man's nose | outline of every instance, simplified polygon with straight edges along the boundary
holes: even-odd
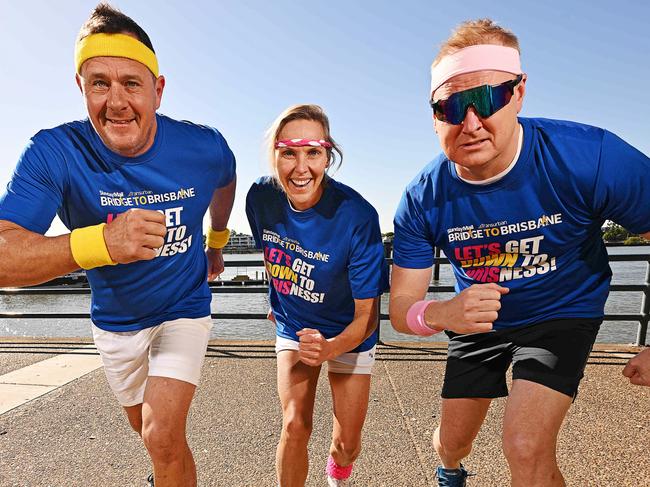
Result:
[[[462,123],[463,128],[463,132],[473,132],[482,128],[482,123],[481,119],[476,110],[473,106],[469,106],[466,112],[465,117]]]
[[[119,111],[125,108],[127,105],[126,97],[122,86],[116,84],[112,84],[108,91],[107,100],[107,107],[112,111]]]

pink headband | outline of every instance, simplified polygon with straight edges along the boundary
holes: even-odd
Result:
[[[322,139],[318,140],[312,139],[302,139],[298,138],[296,139],[290,139],[278,140],[275,144],[275,148],[290,147],[296,147],[311,146],[316,147],[321,146],[325,148],[331,148],[332,144]]]
[[[519,54],[517,49],[500,45],[488,44],[482,44],[464,48],[442,58],[440,62],[431,68],[431,95],[438,88],[450,79],[458,75],[468,73],[487,70],[502,71],[518,75],[522,73]]]

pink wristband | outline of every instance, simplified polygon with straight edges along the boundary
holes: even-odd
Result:
[[[408,310],[406,319],[408,328],[417,335],[424,336],[430,336],[443,330],[433,329],[426,324],[424,316],[427,306],[434,301],[423,300],[415,303]]]

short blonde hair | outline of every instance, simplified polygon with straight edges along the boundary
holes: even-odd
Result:
[[[439,63],[442,58],[464,48],[475,45],[486,44],[494,44],[514,48],[520,53],[520,49],[518,39],[511,31],[498,25],[492,19],[484,18],[483,19],[469,20],[463,22],[453,30],[450,36],[441,46],[437,56],[432,63],[432,67]]]
[[[324,140],[332,144],[332,148],[327,148],[328,161],[329,167],[340,166],[343,159],[343,154],[339,145],[335,142],[330,133],[330,129],[329,120],[323,109],[319,106],[314,104],[301,104],[291,106],[284,110],[275,120],[267,130],[265,136],[265,142],[269,159],[274,177],[276,173],[275,168],[275,145],[281,132],[287,123],[297,120],[305,120],[314,121],[320,123],[323,128],[324,136]]]

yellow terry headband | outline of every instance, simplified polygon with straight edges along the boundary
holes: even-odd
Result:
[[[75,49],[75,62],[76,72],[80,75],[80,70],[83,63],[90,58],[103,56],[120,57],[131,59],[144,64],[153,74],[157,78],[159,74],[158,62],[155,53],[144,44],[133,37],[123,34],[111,34],[100,33],[90,35],[77,42]]]

